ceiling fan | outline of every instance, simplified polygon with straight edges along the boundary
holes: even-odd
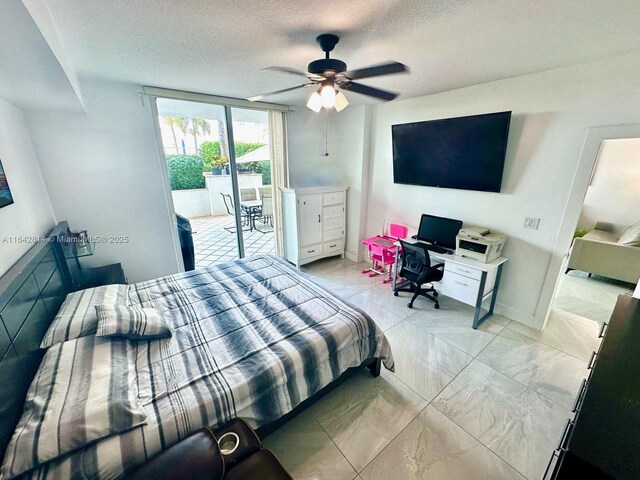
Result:
[[[369,96],[386,101],[392,100],[397,97],[398,93],[383,90],[358,83],[353,80],[406,72],[410,71],[407,66],[397,62],[392,62],[349,71],[345,62],[330,57],[330,53],[338,42],[340,37],[332,34],[322,34],[315,39],[325,53],[325,58],[312,61],[305,72],[292,68],[275,66],[264,69],[306,77],[310,82],[297,86],[246,98],[250,101],[259,101],[265,97],[307,87],[316,87],[306,106],[317,113],[323,108],[335,108],[338,112],[342,110],[349,104],[345,96],[340,90],[345,90]]]

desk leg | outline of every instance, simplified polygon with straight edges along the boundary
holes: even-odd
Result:
[[[476,308],[474,316],[473,328],[476,329],[485,320],[493,314],[498,292],[502,270],[504,263],[498,266],[495,283],[491,295],[492,296],[489,310],[485,315],[481,316],[481,309],[483,293],[487,275],[484,271],[480,282],[480,287],[476,304]]]
[[[483,316],[482,318],[480,317],[482,310],[482,301],[484,294],[484,290],[487,276],[487,272],[483,271],[480,281],[476,303],[474,317],[473,325],[473,329],[477,329],[480,324],[488,315]]]
[[[504,264],[505,263],[501,263],[498,267],[496,274],[496,278],[493,290],[492,297],[489,310],[489,315],[493,315],[495,305],[497,297],[497,295],[500,283],[501,275]]]
[[[393,276],[392,283],[392,289],[395,293],[396,289],[397,279],[397,269],[399,257],[399,246],[395,245],[395,259],[392,271]]]

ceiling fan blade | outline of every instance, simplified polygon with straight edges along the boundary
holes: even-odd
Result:
[[[255,102],[263,99],[264,97],[278,94],[294,90],[301,88],[315,85],[315,83],[308,83],[300,85],[280,90],[266,93],[246,98],[249,101]]]
[[[274,71],[291,74],[299,76],[308,77],[312,74],[310,74],[293,68],[278,66],[270,66],[272,67],[267,67],[262,70],[265,70]]]
[[[407,66],[398,62],[392,62],[384,64],[349,71],[343,73],[343,75],[352,80],[367,78],[397,73],[408,72],[409,70]]]
[[[344,89],[354,92],[373,97],[383,100],[388,101],[395,99],[399,94],[394,92],[387,91],[364,85],[359,83],[353,82],[348,83],[340,86]]]

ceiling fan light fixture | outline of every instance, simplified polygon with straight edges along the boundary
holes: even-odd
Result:
[[[337,91],[335,99],[335,108],[338,113],[348,106],[349,103],[346,97],[342,92],[338,91]]]
[[[328,109],[334,107],[336,103],[336,91],[334,85],[332,81],[326,81],[322,82],[322,86],[320,91],[320,95],[322,100],[322,106]]]
[[[309,99],[307,103],[307,107],[317,113],[318,112],[320,111],[323,105],[322,97],[321,96],[318,92],[314,92]]]

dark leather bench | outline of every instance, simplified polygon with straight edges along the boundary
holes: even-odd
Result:
[[[251,427],[243,419],[237,419],[214,431],[205,428],[198,431],[154,457],[126,477],[131,480],[144,480],[148,479],[167,480],[191,479],[198,480],[237,480],[250,479],[293,480],[272,452],[262,448],[260,440]],[[237,447],[231,451],[226,447],[224,439],[229,438],[235,440],[237,435]]]

